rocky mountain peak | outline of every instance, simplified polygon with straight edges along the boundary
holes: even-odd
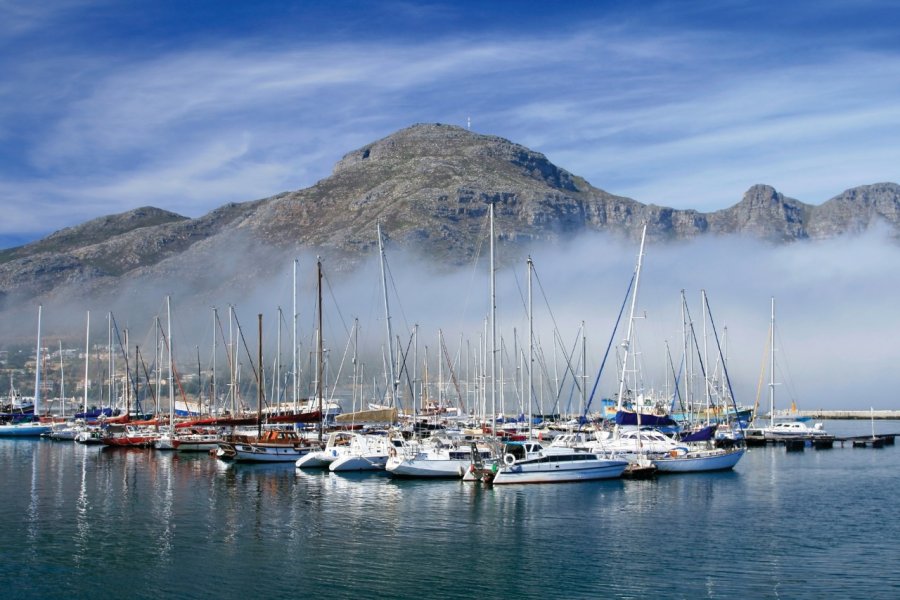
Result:
[[[406,164],[431,164],[449,161],[453,163],[486,161],[507,163],[521,175],[538,180],[547,185],[572,192],[580,191],[578,180],[566,171],[552,164],[544,155],[500,137],[474,133],[462,127],[436,123],[413,125],[347,154],[334,166],[333,175],[338,176],[353,173],[360,169],[371,167],[368,171],[382,172]]]
[[[351,269],[376,250],[375,225],[378,221],[393,244],[408,248],[440,268],[468,263],[482,246],[488,205],[494,205],[500,260],[505,252],[511,260],[537,242],[555,242],[590,231],[636,237],[644,222],[654,243],[713,235],[739,234],[762,238],[778,243],[858,232],[881,220],[900,233],[900,185],[881,183],[850,189],[817,207],[786,197],[769,185],[753,185],[735,206],[710,213],[668,208],[609,194],[550,162],[544,155],[500,137],[475,133],[461,127],[439,124],[415,124],[348,153],[335,166],[332,174],[310,187],[251,202],[225,205],[193,220],[149,206],[97,219],[60,231],[32,244],[0,251],[0,311],[15,304],[12,298],[61,297],[120,289],[123,283],[140,279],[162,286],[171,281],[191,281],[211,297],[219,288],[254,285],[254,281],[305,249],[325,256],[333,269]],[[234,266],[235,257],[243,260],[243,268]]]

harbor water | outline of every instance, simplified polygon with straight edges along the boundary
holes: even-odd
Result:
[[[0,596],[7,598],[245,598],[268,597],[390,598],[732,598],[900,598],[900,502],[900,450],[850,447],[787,453],[784,447],[751,448],[732,472],[670,475],[644,481],[612,480],[568,484],[489,487],[457,481],[401,481],[382,474],[339,475],[326,472],[297,472],[292,465],[228,464],[209,456],[83,446],[69,442],[0,439]],[[838,436],[871,433],[868,421],[825,421],[826,430]],[[899,421],[875,422],[877,433],[900,433]]]

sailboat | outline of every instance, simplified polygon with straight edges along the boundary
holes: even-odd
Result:
[[[497,484],[532,483],[550,483],[615,478],[621,475],[628,463],[624,460],[580,448],[562,447],[545,448],[540,441],[531,439],[500,444],[498,440],[494,442],[498,447],[491,461],[485,461],[474,443],[470,455],[472,463],[462,479]],[[490,228],[490,260],[491,388],[491,416],[490,431],[495,434],[497,413],[496,398],[497,362],[495,272],[494,255],[494,205],[490,204],[489,214]],[[529,290],[532,262],[529,257]],[[529,321],[531,320],[531,304],[529,291]],[[531,366],[529,357],[528,374],[530,379]],[[527,390],[531,385],[530,380],[526,385]],[[529,395],[529,415],[531,410]]]
[[[776,441],[788,439],[798,439],[825,442],[833,442],[834,437],[825,431],[822,423],[817,423],[811,428],[803,421],[795,419],[776,421],[775,396],[775,369],[776,365],[775,356],[776,351],[775,344],[775,297],[771,301],[769,340],[769,425],[759,426],[755,425],[747,429],[745,435],[748,445],[763,445],[768,441]],[[796,405],[792,404],[792,413],[796,413]]]
[[[651,456],[652,463],[661,473],[720,471],[732,469],[746,453],[746,447],[742,435],[729,447],[717,448],[713,439],[717,424],[709,424],[700,430],[681,437],[678,447],[666,454]],[[718,342],[718,338],[705,291],[702,291],[702,299],[705,314],[712,326],[720,358],[722,358],[722,352]],[[722,361],[724,375],[732,405],[736,412],[736,406],[727,369]],[[699,361],[704,381],[704,385],[708,393],[710,385],[704,359]]]
[[[402,447],[403,443],[401,438],[394,438],[389,434],[367,434],[355,433],[350,437],[348,450],[328,465],[331,472],[373,470],[384,470],[392,450],[396,453],[398,447]],[[396,421],[400,407],[398,400],[397,389],[399,382],[394,373],[394,361],[390,315],[383,240],[380,224],[376,224],[376,229],[380,251],[382,283],[386,322],[387,342],[389,348],[390,402],[390,407],[373,407],[367,412],[341,415],[340,421],[360,423],[365,419],[378,420],[388,418],[391,425]]]
[[[51,431],[52,427],[49,423],[41,423],[40,418],[40,412],[41,396],[40,392],[42,360],[41,343],[41,328],[42,306],[38,306],[38,321],[35,378],[34,405],[33,415],[27,417],[31,420],[18,422],[11,421],[0,425],[0,437],[38,437]]]
[[[220,442],[219,451],[239,462],[294,462],[314,450],[321,448],[322,432],[323,423],[319,419],[319,445],[314,446],[300,437],[295,429],[270,429],[263,432],[263,394],[264,384],[262,350],[262,314],[259,314],[258,366],[257,389],[257,439],[253,441]],[[322,415],[323,387],[321,375],[324,369],[322,361],[324,353],[322,337],[322,269],[321,260],[317,260],[318,311],[319,331],[318,351],[320,375],[318,385],[319,415]]]

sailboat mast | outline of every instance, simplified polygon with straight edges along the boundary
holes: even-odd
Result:
[[[155,415],[159,417],[162,409],[161,400],[162,368],[162,359],[163,357],[160,337],[162,329],[159,317],[157,314],[155,331],[156,337],[156,345],[154,361],[155,362],[156,382],[156,406]]]
[[[497,346],[496,343],[496,303],[495,270],[494,227],[494,204],[490,203],[490,294],[491,348],[491,428],[492,434],[496,434],[496,374],[497,370],[496,361]]]
[[[279,306],[277,310],[278,315],[277,324],[277,337],[276,348],[277,346],[275,365],[274,388],[275,386],[273,403],[276,404],[280,402],[281,398],[281,383],[280,379],[281,369],[281,325],[283,318],[283,312],[281,307]]]
[[[128,329],[125,327],[124,332],[125,348],[124,352],[126,357],[126,363],[125,384],[124,388],[126,408],[126,414],[131,414],[130,398],[131,400],[130,391],[131,386],[129,381],[130,375],[127,363],[127,354],[129,342]]]
[[[218,323],[217,308],[213,307],[213,323],[212,334],[213,338],[212,357],[211,387],[208,414],[213,414],[217,400],[216,376],[217,364],[217,330],[216,330]]]
[[[40,414],[40,378],[42,361],[41,356],[41,331],[42,305],[39,304],[38,317],[37,339],[36,356],[35,386],[34,395],[34,412],[35,418],[39,418]]]
[[[262,405],[264,381],[263,379],[262,344],[262,324],[263,316],[260,312],[258,315],[258,366],[257,397],[257,427],[258,425],[257,439],[261,441],[262,417]]]
[[[527,291],[528,313],[529,326],[528,341],[528,354],[526,370],[526,382],[525,386],[526,392],[525,396],[527,404],[528,426],[530,432],[533,422],[533,402],[532,398],[533,384],[533,347],[534,343],[533,338],[533,300],[532,289],[533,261],[530,255],[527,261]]]
[[[61,413],[62,417],[65,417],[65,386],[64,369],[63,352],[62,343],[59,339],[60,370],[60,391]]]
[[[587,404],[586,388],[587,384],[586,357],[586,339],[585,322],[582,320],[581,329],[582,355],[582,398],[582,403],[580,413],[584,415]]]
[[[712,375],[708,356],[708,352],[707,319],[708,321],[706,295],[705,290],[701,290],[702,316],[703,353],[704,375],[704,390],[706,410],[706,426],[710,425],[711,419],[711,398],[710,389],[711,383],[710,379]]]
[[[292,303],[292,373],[293,395],[293,409],[297,411],[299,400],[297,362],[298,355],[297,340],[297,323],[298,319],[297,308],[297,273],[298,261],[295,257],[293,261]]]
[[[627,375],[627,367],[634,328],[634,318],[638,293],[643,256],[646,230],[646,223],[642,230],[640,246],[635,272],[634,288],[632,294],[626,339],[624,343],[624,350],[622,362],[622,371],[619,384],[619,388],[617,404],[617,410],[623,409],[623,401],[625,386],[625,382]]]
[[[319,415],[318,430],[318,441],[321,442],[323,438],[324,406],[323,398],[324,394],[324,356],[323,333],[322,329],[323,323],[322,312],[322,273],[321,260],[317,258],[317,280],[318,302],[318,328],[319,332],[318,339],[318,387],[317,391]]]
[[[234,306],[229,304],[229,327],[228,352],[230,359],[229,363],[230,369],[229,377],[230,381],[231,411],[233,415],[237,414],[237,402],[236,379],[236,366],[235,362],[236,356],[235,350],[233,326]]]
[[[83,409],[86,414],[88,410],[88,394],[89,372],[90,333],[90,311],[87,311],[86,339],[85,348],[85,366],[84,389],[84,404]]]
[[[108,342],[107,346],[108,356],[107,364],[108,368],[108,402],[111,409],[113,407],[114,395],[114,366],[113,362],[114,358],[112,348],[112,325],[111,312],[108,312],[107,318],[108,324]]]
[[[439,338],[438,351],[437,350],[438,358],[438,385],[437,394],[438,406],[442,408],[444,407],[443,398],[443,376],[442,363],[443,365],[442,354],[444,345],[442,335],[442,331],[440,328],[438,334]]]
[[[170,432],[174,432],[175,411],[174,390],[173,359],[173,346],[171,332],[171,321],[170,296],[166,295],[167,321],[167,331],[168,361],[168,389],[170,409]]]
[[[422,408],[421,402],[421,395],[417,393],[419,381],[418,380],[418,324],[414,324],[413,332],[414,348],[414,353],[412,369],[413,386],[412,393],[412,411],[414,415],[417,407]]]
[[[775,418],[775,330],[775,300],[772,296],[771,301],[770,332],[770,381],[769,385],[770,405],[770,426],[774,428]]]
[[[387,281],[386,281],[385,258],[382,235],[380,227],[380,223],[377,223],[377,230],[379,249],[381,260],[381,270],[383,289],[384,304],[386,319],[387,346],[389,354],[389,371],[390,379],[391,403],[393,407],[400,408],[397,393],[398,382],[395,375],[394,368],[394,352],[392,338],[391,320],[389,307]]]

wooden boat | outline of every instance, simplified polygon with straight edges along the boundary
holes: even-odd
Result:
[[[291,430],[267,430],[256,442],[219,442],[220,449],[224,445],[230,446],[234,454],[234,460],[240,462],[294,462],[317,447],[300,438],[296,432]]]

